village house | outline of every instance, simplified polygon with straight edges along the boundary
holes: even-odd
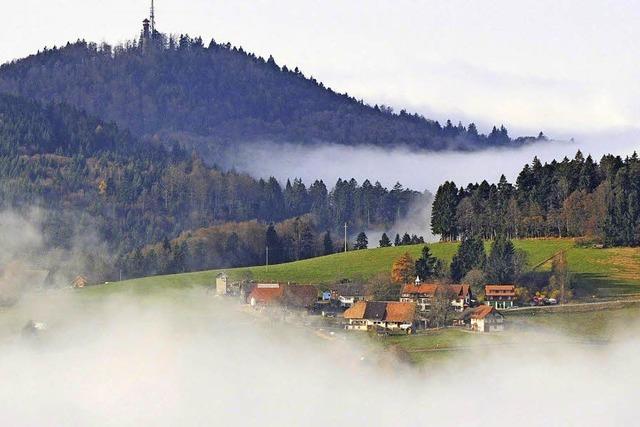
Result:
[[[367,290],[365,284],[346,283],[342,284],[338,284],[331,287],[331,300],[338,301],[341,308],[348,308],[357,302],[369,299],[367,294]]]
[[[431,307],[432,302],[437,292],[440,291],[450,292],[452,296],[451,304],[457,312],[462,312],[471,305],[473,296],[469,285],[463,284],[455,284],[447,285],[435,283],[422,283],[418,277],[414,283],[405,285],[402,290],[400,302],[411,302],[415,303],[419,312],[424,313],[429,312]]]
[[[473,331],[480,332],[500,332],[504,331],[504,316],[497,311],[495,307],[488,305],[482,305],[473,310],[470,316],[470,326]]]
[[[256,284],[252,290],[248,293],[247,302],[253,307],[262,307],[270,305],[278,305],[284,307],[295,309],[309,309],[318,301],[318,292],[316,287],[311,285],[260,284]]]
[[[499,285],[485,285],[485,304],[493,307],[497,309],[508,309],[513,307],[516,298],[515,285],[509,284],[503,284]]]
[[[413,331],[415,319],[416,304],[409,302],[391,302],[369,301],[358,301],[350,308],[345,311],[344,317],[348,322],[344,328],[348,330],[359,330],[364,331],[378,328],[382,328],[392,330],[403,330],[410,334]]]

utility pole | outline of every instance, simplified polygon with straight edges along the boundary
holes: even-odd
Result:
[[[267,245],[266,250],[266,267],[268,270],[269,262],[269,248]]]
[[[345,253],[349,250],[348,249],[347,232],[348,226],[346,222],[345,221],[344,230],[344,251]]]

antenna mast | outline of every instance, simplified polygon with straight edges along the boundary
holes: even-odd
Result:
[[[155,30],[155,15],[154,0],[151,0],[150,21],[151,19],[151,32],[152,36],[154,36]]]

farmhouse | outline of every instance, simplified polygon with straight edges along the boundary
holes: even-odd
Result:
[[[379,327],[392,330],[402,329],[410,333],[414,326],[416,305],[410,302],[391,302],[369,301],[358,301],[350,308],[345,311],[344,316],[348,322],[345,328],[348,330],[361,330],[365,331]]]
[[[284,293],[284,287],[279,285],[275,287],[261,287],[258,285],[250,292],[247,299],[249,303],[252,307],[263,307],[269,305],[280,304]]]
[[[504,331],[504,316],[498,312],[494,306],[484,305],[473,310],[470,317],[470,325],[472,330],[479,332],[499,332]]]
[[[459,284],[446,285],[435,283],[423,283],[418,278],[414,284],[407,284],[402,288],[400,302],[412,302],[416,304],[419,312],[423,313],[430,311],[432,302],[435,297],[437,292],[446,292],[450,293],[452,299],[451,304],[457,312],[462,312],[471,305],[472,299],[472,293],[469,285]]]
[[[258,284],[248,293],[247,301],[251,306],[256,307],[272,305],[278,305],[290,308],[305,309],[311,308],[318,299],[318,292],[316,287],[311,285],[296,285],[274,284]]]
[[[341,308],[348,308],[358,301],[363,301],[369,299],[367,293],[366,286],[363,284],[347,283],[345,284],[338,284],[331,287],[331,300],[338,301]]]
[[[515,285],[511,284],[502,284],[498,285],[485,285],[485,304],[498,309],[505,309],[512,308],[516,298]]]

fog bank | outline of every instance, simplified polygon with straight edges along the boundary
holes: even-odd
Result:
[[[142,298],[123,293],[118,296],[95,298],[68,293],[28,297],[18,306],[0,313],[0,375],[0,420],[12,426],[61,425],[125,426],[132,425],[254,425],[269,426],[300,425],[315,426],[364,424],[377,426],[406,425],[470,426],[517,422],[520,426],[613,425],[633,425],[636,418],[635,393],[640,376],[640,366],[632,362],[640,357],[640,347],[635,340],[622,340],[608,347],[534,343],[524,347],[486,346],[477,351],[447,354],[448,361],[414,368],[401,363],[354,333],[342,338],[319,338],[312,329],[251,314],[234,303],[206,294],[204,290],[183,290]],[[22,336],[19,327],[33,317],[48,324],[48,330],[38,336]]]
[[[366,178],[373,182],[377,180],[387,187],[392,187],[397,181],[409,188],[420,191],[427,190],[434,192],[444,180],[453,180],[459,185],[486,180],[497,183],[502,173],[513,182],[523,166],[537,156],[543,161],[561,160],[565,156],[573,158],[579,148],[586,155],[590,154],[598,161],[602,155],[609,153],[625,156],[640,148],[640,129],[631,129],[616,132],[578,136],[572,140],[533,144],[517,149],[492,149],[476,152],[448,152],[420,153],[400,148],[391,150],[375,147],[349,147],[337,144],[319,144],[312,146],[301,146],[297,144],[281,144],[265,142],[239,146],[216,162],[223,167],[248,173],[257,178],[274,176],[283,182],[290,178],[302,178],[304,182],[309,183],[322,178],[330,187],[340,178],[347,179],[354,178],[361,184]]]

